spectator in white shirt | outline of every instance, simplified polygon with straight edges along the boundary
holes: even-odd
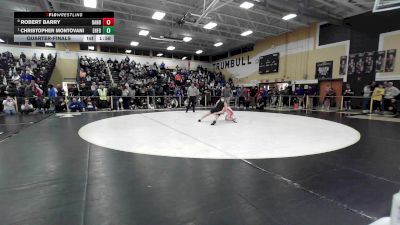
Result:
[[[15,100],[9,96],[7,96],[6,100],[4,100],[2,104],[3,104],[3,110],[5,114],[10,115],[15,115],[16,113],[15,107],[16,105]]]
[[[394,100],[397,95],[399,95],[400,91],[398,88],[393,86],[393,82],[388,82],[386,88],[385,87],[384,102],[384,111],[390,111],[393,106]]]
[[[11,79],[13,82],[18,81],[20,80],[20,76],[16,73],[13,73],[13,77],[12,75]]]
[[[29,113],[34,111],[33,105],[30,103],[28,98],[25,98],[25,100],[24,104],[21,105],[21,113],[25,114],[29,114]]]

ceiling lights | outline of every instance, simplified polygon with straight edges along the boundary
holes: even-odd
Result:
[[[182,59],[182,60],[186,60],[187,58],[185,55]]]
[[[163,53],[159,53],[155,56],[159,57],[163,56]]]
[[[240,5],[241,8],[248,9],[253,7],[254,5],[255,4],[246,1],[244,2]]]
[[[241,32],[241,36],[247,36],[253,33],[253,31],[249,30],[246,31],[242,33]]]
[[[93,46],[88,46],[88,50],[90,50],[94,51],[95,49],[95,47]]]
[[[147,36],[149,33],[149,31],[147,30],[140,30],[139,35],[143,36]]]
[[[222,42],[218,42],[213,45],[216,47],[218,47],[223,45],[223,43]]]
[[[295,14],[289,14],[281,18],[284,20],[289,20],[294,18],[298,16]]]
[[[97,8],[97,0],[84,0],[83,2],[85,7],[92,8]]]
[[[173,50],[176,48],[173,46],[168,46],[167,49],[168,50],[172,51]]]
[[[126,50],[125,53],[130,54],[132,53],[132,50]]]
[[[202,50],[198,50],[194,53],[198,54],[202,54],[204,52]]]
[[[53,44],[51,42],[47,42],[46,41],[45,46],[52,47],[53,47]]]
[[[204,29],[212,29],[217,26],[217,23],[213,22],[210,22],[203,26]]]
[[[183,40],[184,42],[188,42],[192,40],[192,37],[184,37]]]
[[[162,20],[166,14],[163,12],[157,11],[153,14],[152,19],[158,20]]]
[[[139,44],[139,42],[133,41],[129,44],[132,46],[138,46]]]

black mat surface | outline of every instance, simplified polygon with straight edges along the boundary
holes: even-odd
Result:
[[[377,218],[389,215],[392,194],[400,190],[399,149],[400,126],[395,123],[350,119],[338,114],[324,113],[296,114],[333,120],[354,127],[363,135],[358,143],[343,150],[317,155],[292,158],[249,160],[253,165],[240,160],[183,159],[143,155],[109,150],[86,142],[79,137],[77,132],[81,126],[96,120],[130,113],[91,113],[69,118],[50,117],[33,124],[24,125],[22,130],[0,143],[0,225],[18,224],[45,225],[171,225],[254,225],[367,225]]]
[[[9,116],[4,114],[0,114],[0,141],[1,141],[17,133],[24,128],[29,126],[46,118],[50,116],[50,114],[44,114],[39,113],[35,114],[27,115],[16,114],[18,115]]]

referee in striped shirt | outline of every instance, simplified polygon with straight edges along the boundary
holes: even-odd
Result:
[[[197,96],[199,95],[199,91],[197,87],[196,88],[193,82],[189,88],[188,87],[187,94],[189,98],[189,102],[186,109],[186,114],[191,106],[192,106],[193,110],[193,112],[195,112],[195,108],[197,101]]]

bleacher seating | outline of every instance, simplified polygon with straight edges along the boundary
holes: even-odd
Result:
[[[47,92],[47,86],[52,74],[56,61],[56,56],[49,54],[46,58],[42,52],[38,58],[36,53],[30,59],[23,53],[20,54],[19,58],[17,58],[10,52],[2,52],[0,60],[0,97],[5,97],[6,95],[10,95],[13,97],[25,97],[24,93],[21,90],[33,80],[44,93],[44,96]],[[16,89],[16,91],[9,92],[10,89]]]

